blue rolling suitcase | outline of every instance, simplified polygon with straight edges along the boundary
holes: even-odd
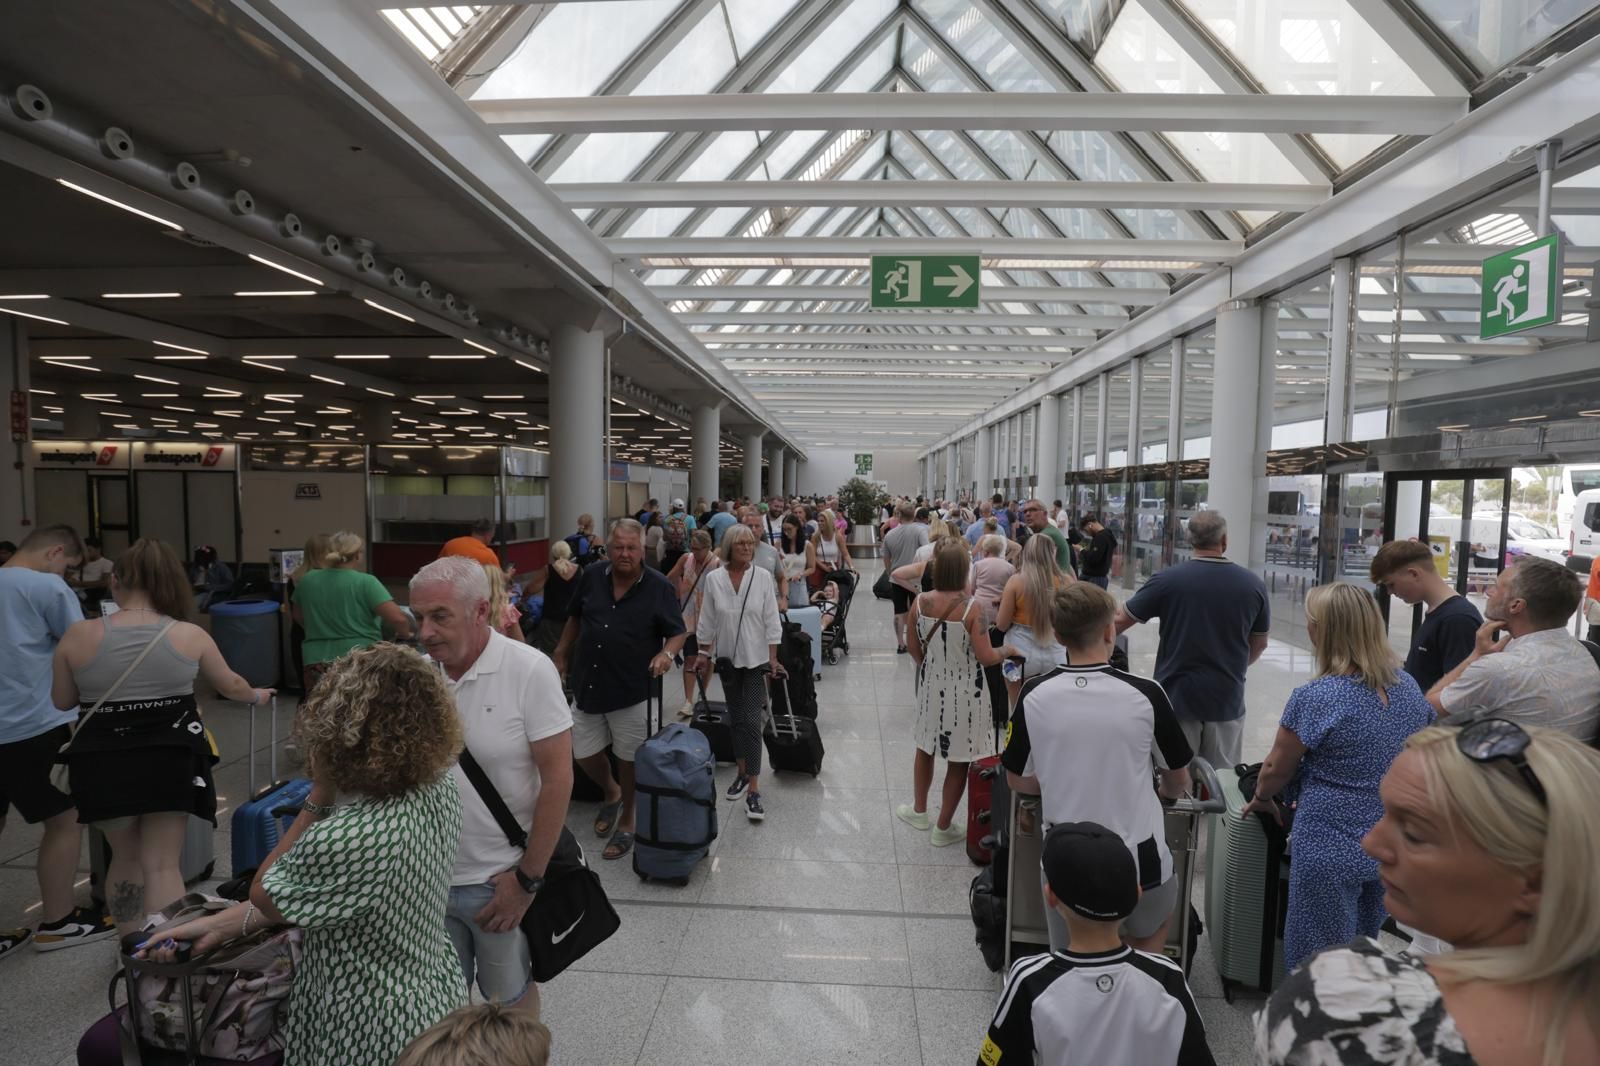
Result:
[[[270,750],[268,783],[258,791],[256,777],[256,706],[250,706],[249,741],[249,801],[236,808],[231,819],[231,854],[232,870],[235,877],[261,866],[299,812],[311,789],[311,782],[306,779],[277,780],[277,702],[275,696],[271,702]]]
[[[716,806],[715,763],[707,736],[686,724],[673,722],[651,736],[635,753],[636,823],[633,868],[641,880],[658,880],[685,886],[694,868],[705,856],[718,831]],[[664,706],[658,682],[654,701],[664,719]],[[646,701],[647,729],[651,727],[650,700]]]

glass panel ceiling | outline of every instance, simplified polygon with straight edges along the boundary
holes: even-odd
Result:
[[[989,6],[958,0],[613,0],[546,5],[527,18],[496,23],[524,27],[522,40],[471,49],[500,57],[491,68],[464,71],[463,91],[478,100],[581,98],[608,88],[636,95],[701,95],[714,90],[795,94],[816,92],[1055,93],[1078,83],[1093,91],[1407,97],[1468,94],[1438,75],[1470,64],[1485,78],[1599,8],[1600,0],[1389,0],[1396,17],[1377,19],[1379,0],[1021,0]],[[835,235],[999,240],[1201,242],[1239,236],[1277,216],[1246,201],[1196,210],[1075,198],[1018,203],[999,193],[1002,183],[1211,181],[1325,186],[1390,143],[1388,135],[1181,131],[1145,132],[994,129],[834,130],[509,134],[504,142],[554,182],[883,181],[887,193],[824,206],[706,201],[576,208],[603,238],[831,238]],[[865,259],[859,252],[699,256],[690,247],[635,258],[634,268],[651,286],[707,286],[707,299],[667,298],[677,311],[726,310],[750,324],[691,327],[761,335],[793,367],[815,365],[819,375],[872,370],[873,345],[891,337],[998,340],[1001,327],[968,328],[960,320],[809,325],[770,321],[776,314],[823,310],[866,314]],[[985,259],[982,312],[1014,316],[1027,337],[1082,345],[1221,258],[1189,263],[1151,243],[1152,255],[994,254]],[[499,9],[476,5],[385,10],[388,22],[432,62]],[[975,184],[972,202],[922,201],[888,193],[892,184],[952,181]],[[827,391],[807,392],[796,369],[796,384],[770,403],[775,414],[826,405]],[[992,348],[1040,371],[1064,356],[1047,348]],[[860,345],[847,361],[810,348],[823,335],[834,345]],[[783,286],[776,298],[755,299],[748,287]],[[973,396],[971,413],[993,403],[993,396]],[[1029,325],[1034,314],[1050,316],[1050,326]],[[1070,327],[1083,314],[1100,325]]]

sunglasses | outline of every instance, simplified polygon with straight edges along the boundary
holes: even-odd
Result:
[[[1475,721],[1461,728],[1457,736],[1457,748],[1463,755],[1480,764],[1504,761],[1514,767],[1542,806],[1549,807],[1546,791],[1526,759],[1526,751],[1533,739],[1518,723],[1502,718],[1488,718]]]

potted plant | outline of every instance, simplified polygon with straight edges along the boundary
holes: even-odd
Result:
[[[840,508],[853,527],[874,530],[880,499],[879,493],[873,485],[859,477],[853,477],[837,489]]]

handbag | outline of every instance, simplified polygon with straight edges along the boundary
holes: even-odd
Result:
[[[65,761],[73,742],[86,724],[119,689],[153,649],[176,624],[176,619],[170,619],[91,708],[79,721],[71,738],[58,749],[54,766],[50,775],[50,781],[53,787],[64,794],[70,795],[70,769]]]
[[[202,1057],[247,1063],[284,1048],[283,1021],[303,945],[304,930],[292,927],[269,928],[188,960],[160,963],[123,956],[121,972],[112,977],[107,997],[115,1014],[118,984],[126,986],[128,1001],[120,1031],[124,1066],[142,1066],[144,1052],[181,1052],[190,1063]],[[161,911],[162,921],[132,939],[140,941],[199,917],[226,909],[231,903],[190,893]]]
[[[891,589],[892,585],[889,569],[885,568],[874,582],[873,589],[874,596],[879,599],[892,599]]]
[[[586,864],[580,844],[564,825],[546,870],[545,882],[523,916],[519,925],[529,947],[533,980],[542,983],[551,980],[616,933],[621,923],[597,875]],[[471,752],[464,749],[458,763],[513,848],[526,849],[528,837]]]

